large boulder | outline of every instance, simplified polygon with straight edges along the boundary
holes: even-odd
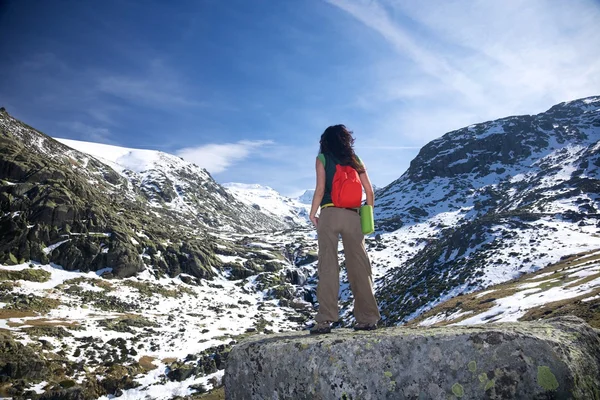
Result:
[[[226,399],[511,399],[600,399],[600,333],[576,317],[564,317],[544,322],[515,323],[429,328],[415,328],[397,327],[368,332],[356,332],[344,329],[335,330],[329,335],[311,336],[303,332],[279,334],[241,343],[232,350],[228,360],[224,378]]]

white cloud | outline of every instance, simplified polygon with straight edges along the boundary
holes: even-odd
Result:
[[[186,160],[206,169],[213,174],[217,174],[223,172],[233,165],[242,161],[250,156],[252,152],[261,147],[273,144],[273,142],[267,140],[251,141],[244,140],[236,143],[216,144],[210,144],[197,147],[185,148],[178,150],[175,154]]]

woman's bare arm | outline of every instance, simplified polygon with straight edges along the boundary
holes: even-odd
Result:
[[[374,192],[368,175],[366,171],[364,172],[358,175],[360,179],[366,194],[366,204],[373,206],[374,206]]]
[[[312,202],[311,210],[309,215],[311,220],[315,226],[317,226],[318,218],[317,220],[316,215],[325,192],[325,182],[326,178],[325,169],[321,162],[317,157],[315,166],[316,172],[316,185],[314,194]]]

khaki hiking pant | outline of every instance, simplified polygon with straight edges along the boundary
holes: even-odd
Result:
[[[319,304],[318,314],[315,319],[318,322],[335,321],[339,319],[338,301],[339,285],[338,244],[340,233],[342,237],[345,256],[347,273],[354,299],[354,316],[357,323],[376,323],[380,318],[378,307],[373,291],[371,266],[364,246],[364,236],[361,229],[360,216],[356,211],[341,208],[328,207],[321,209],[317,226],[318,240],[318,276],[317,297]]]

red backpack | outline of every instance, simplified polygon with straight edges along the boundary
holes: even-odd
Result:
[[[362,198],[362,186],[359,175],[355,169],[350,166],[344,166],[337,164],[332,184],[331,195],[332,201],[335,207],[344,208],[357,208],[361,206]]]

